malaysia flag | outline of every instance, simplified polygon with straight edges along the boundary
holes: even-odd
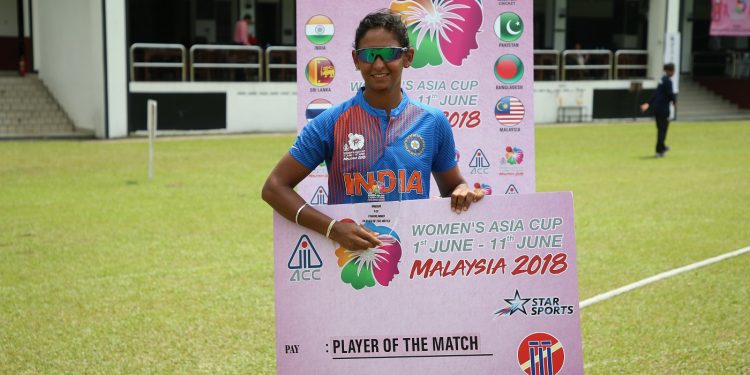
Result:
[[[496,119],[501,125],[508,126],[514,126],[519,124],[524,119],[525,109],[523,104],[518,98],[507,96],[498,101],[495,108],[495,113]]]

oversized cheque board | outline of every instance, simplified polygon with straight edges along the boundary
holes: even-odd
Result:
[[[487,197],[461,214],[451,213],[448,199],[438,199],[328,206],[318,208],[338,220],[349,219],[364,224],[379,234],[382,246],[361,252],[349,252],[321,235],[274,214],[274,252],[278,373],[286,374],[583,374],[578,298],[572,194],[568,193],[539,193]]]

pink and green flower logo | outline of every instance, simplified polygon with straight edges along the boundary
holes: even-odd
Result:
[[[464,60],[470,55],[471,51],[478,48],[476,36],[483,22],[483,17],[481,1],[477,0],[392,0],[389,7],[393,11],[400,13],[403,20],[407,27],[411,44],[415,49],[414,59],[411,65],[415,68],[421,68],[428,65],[437,66],[441,65],[445,62],[455,66],[461,66]]]
[[[380,247],[359,251],[353,251],[340,247],[335,252],[338,259],[337,263],[341,269],[341,280],[358,290],[367,287],[374,287],[376,283],[382,286],[388,286],[395,276],[399,274],[398,265],[401,259],[402,251],[398,234],[388,227],[380,226],[370,223],[364,223],[366,228],[377,233],[377,237],[381,242]],[[353,222],[350,218],[343,221]]]

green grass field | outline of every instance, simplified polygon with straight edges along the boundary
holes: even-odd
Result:
[[[290,134],[230,137],[166,139],[157,143],[156,180],[146,181],[147,144],[144,140],[0,142],[0,373],[222,373],[267,374],[275,373],[271,210],[258,198],[266,175],[294,139]],[[580,295],[584,299],[658,273],[750,245],[750,122],[719,122],[715,123],[674,123],[667,138],[672,150],[665,159],[653,159],[654,125],[650,123],[537,128],[537,191],[573,190],[575,199]],[[642,288],[582,310],[585,367],[588,374],[750,373],[750,318],[750,253]]]

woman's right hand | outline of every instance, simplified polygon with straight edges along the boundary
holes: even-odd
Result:
[[[379,246],[382,243],[377,238],[376,234],[368,229],[349,220],[342,220],[335,223],[331,230],[330,239],[338,243],[346,249],[355,251],[362,250]]]

